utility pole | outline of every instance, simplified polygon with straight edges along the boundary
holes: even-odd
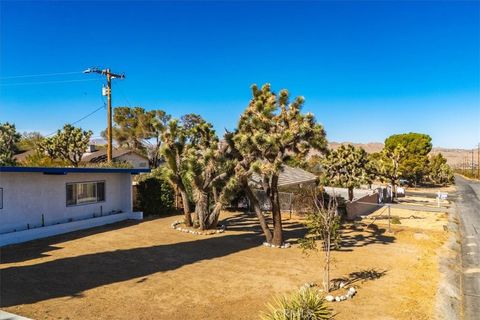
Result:
[[[111,93],[111,80],[116,78],[121,79],[125,78],[125,74],[116,74],[112,72],[109,68],[102,70],[98,68],[89,68],[82,73],[97,73],[106,76],[107,82],[107,87],[102,90],[102,94],[107,96],[107,115],[108,119],[107,124],[107,161],[110,162],[112,161],[112,112],[111,100],[112,102]]]
[[[472,160],[471,167],[472,177],[474,177],[474,149],[472,149]]]
[[[480,142],[477,147],[477,179],[480,179]]]

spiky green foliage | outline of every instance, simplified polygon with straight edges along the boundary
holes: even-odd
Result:
[[[401,177],[409,180],[416,184],[421,183],[424,178],[428,173],[428,155],[432,148],[431,138],[428,134],[410,133],[392,135],[385,140],[384,150],[387,152],[393,153],[395,149],[400,147],[404,149],[404,153],[399,162],[399,170],[401,173]]]
[[[264,312],[259,316],[263,320],[311,320],[332,319],[332,311],[326,304],[323,296],[316,288],[306,288],[288,295],[275,298],[273,304],[267,304],[268,312]]]
[[[148,156],[151,167],[157,167],[161,161],[161,154],[160,150],[162,142],[162,136],[167,127],[167,124],[171,117],[162,110],[153,110],[147,111],[143,108],[139,107],[118,107],[114,109],[114,114],[113,118],[115,125],[113,128],[113,137],[120,146],[129,148]]]
[[[397,145],[394,149],[385,148],[379,153],[374,153],[369,156],[370,164],[370,170],[374,171],[376,176],[383,181],[387,181],[391,183],[393,190],[394,198],[396,195],[396,187],[398,184],[402,173],[400,170],[400,162],[404,159],[406,152],[406,148],[402,145]]]
[[[169,180],[181,193],[184,206],[185,221],[186,225],[192,225],[191,213],[188,203],[187,187],[190,186],[193,192],[193,200],[195,204],[195,219],[200,229],[216,228],[221,207],[230,195],[229,191],[232,187],[232,182],[228,180],[232,174],[232,164],[226,158],[227,145],[219,146],[219,140],[214,131],[212,125],[196,114],[190,114],[182,117],[180,121],[175,119],[170,121],[162,137],[163,141],[162,153],[166,161],[167,175]]]
[[[436,184],[444,185],[452,183],[454,180],[454,176],[453,171],[447,163],[447,161],[444,156],[440,153],[436,154],[438,155],[434,155],[429,158],[429,177],[430,181]]]
[[[17,151],[17,144],[20,139],[20,134],[16,130],[15,125],[7,122],[0,125],[0,166],[11,166],[16,165],[16,162],[13,156],[14,156]]]
[[[359,147],[358,148],[350,144],[346,145],[341,145],[338,149],[329,151],[323,162],[324,170],[330,183],[337,186],[348,188],[349,192],[349,200],[352,201],[354,196],[353,189],[359,187],[363,184],[371,183],[371,177],[368,172],[368,156],[366,152],[363,148]]]
[[[182,199],[184,214],[184,221],[187,226],[192,226],[191,212],[187,190],[187,186],[188,182],[186,176],[187,169],[186,164],[186,151],[187,143],[190,143],[188,138],[190,134],[184,123],[180,122],[176,119],[171,119],[168,124],[162,135],[162,139],[163,143],[161,149],[161,153],[165,160],[165,174],[168,180],[171,184],[181,195]]]
[[[195,216],[198,220],[199,229],[215,228],[217,224],[221,208],[229,196],[229,191],[232,186],[228,182],[233,173],[233,162],[227,158],[227,144],[219,146],[219,141],[211,124],[201,119],[196,119],[196,124],[190,127],[191,138],[191,143],[187,145],[185,162],[187,167],[187,176],[192,183],[195,206]]]
[[[56,135],[44,139],[38,146],[40,152],[45,153],[52,158],[66,161],[71,165],[77,167],[81,160],[82,156],[86,151],[91,137],[93,133],[92,131],[86,131],[69,124],[65,124],[62,130],[58,130]]]
[[[38,144],[43,140],[43,136],[38,132],[25,132],[21,134],[21,137],[17,144],[17,145],[19,152],[23,152],[36,149]]]
[[[326,147],[325,131],[321,125],[316,122],[314,116],[309,113],[305,114],[301,112],[304,101],[303,97],[297,97],[293,102],[289,102],[289,95],[287,90],[282,90],[278,95],[272,92],[269,83],[259,88],[255,85],[252,86],[252,98],[247,108],[241,116],[236,131],[226,135],[226,140],[230,144],[233,153],[238,161],[235,170],[237,180],[244,189],[251,202],[255,206],[256,199],[252,198],[253,194],[249,189],[248,180],[254,172],[261,176],[263,183],[263,188],[269,197],[272,204],[272,212],[274,224],[273,236],[260,210],[255,209],[268,242],[272,241],[276,245],[281,245],[283,241],[281,218],[278,193],[278,179],[281,168],[290,158],[304,159],[308,152],[313,148],[324,151]]]

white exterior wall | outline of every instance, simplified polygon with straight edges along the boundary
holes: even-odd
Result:
[[[115,157],[115,161],[124,161],[130,163],[133,167],[134,168],[149,168],[149,160],[134,153],[128,153],[123,155],[116,158]]]
[[[69,173],[65,175],[53,175],[40,173],[18,172],[0,172],[0,188],[3,188],[3,207],[0,211],[0,234],[13,231],[27,230],[27,223],[31,228],[41,226],[43,213],[45,218],[45,226],[88,218],[95,216],[106,215],[114,210],[128,213],[132,213],[132,200],[131,173]],[[105,181],[105,201],[96,203],[73,206],[66,206],[66,184],[74,182],[88,182],[91,181]]]

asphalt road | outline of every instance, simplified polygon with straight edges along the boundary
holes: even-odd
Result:
[[[465,319],[479,319],[480,315],[480,182],[471,181],[456,175],[456,182],[458,193],[458,197],[456,202],[461,223],[462,243],[463,286]]]

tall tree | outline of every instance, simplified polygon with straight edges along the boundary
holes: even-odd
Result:
[[[453,182],[454,180],[453,170],[451,168],[447,163],[446,159],[441,153],[437,153],[439,154],[434,155],[429,158],[429,176],[430,180],[434,183],[443,185],[448,184]]]
[[[401,146],[404,150],[404,154],[399,163],[399,170],[402,174],[402,177],[411,181],[417,184],[421,182],[424,177],[428,174],[428,155],[432,148],[431,138],[429,135],[418,133],[413,133],[409,133],[392,135],[386,139],[384,148],[388,153],[392,154],[396,148]]]
[[[352,201],[354,197],[354,188],[358,188],[363,184],[371,183],[370,176],[368,173],[368,156],[366,152],[363,148],[358,148],[350,144],[348,145],[341,145],[338,149],[329,151],[323,162],[325,172],[330,183],[343,187],[348,188],[348,193],[349,201]]]
[[[166,130],[167,124],[171,117],[162,110],[153,110],[147,111],[143,108],[139,107],[116,107],[114,111],[113,119],[115,123],[113,130],[113,137],[120,146],[129,148],[148,156],[151,167],[159,167],[161,160],[161,156],[160,152],[162,140],[161,138],[164,131]]]
[[[269,83],[259,88],[255,85],[252,86],[252,98],[248,106],[240,118],[236,131],[225,136],[238,162],[235,167],[236,179],[244,190],[254,208],[267,240],[277,246],[283,245],[283,232],[279,199],[278,180],[282,167],[288,159],[293,157],[304,158],[312,147],[325,152],[327,144],[323,127],[316,123],[314,116],[309,113],[302,115],[301,111],[304,101],[303,97],[298,97],[290,104],[288,90],[282,90],[278,95],[271,91]],[[268,225],[248,182],[253,173],[260,175],[263,189],[269,198],[272,207],[273,227],[273,234]]]
[[[20,139],[20,134],[16,130],[15,125],[7,122],[0,125],[0,166],[12,166],[16,164],[16,162],[13,156],[17,153],[17,144]]]
[[[51,158],[58,159],[69,162],[72,166],[77,167],[81,160],[82,156],[86,151],[91,137],[93,133],[92,131],[86,131],[69,124],[65,124],[62,130],[58,130],[56,135],[44,139],[38,146],[40,152],[48,154]]]
[[[406,151],[403,145],[397,145],[393,150],[385,148],[379,153],[375,153],[370,155],[370,166],[374,171],[376,176],[380,178],[381,180],[390,182],[392,186],[392,191],[394,199],[396,196],[396,188],[399,182],[399,178],[401,177],[400,164],[405,157]]]
[[[219,145],[219,141],[211,124],[203,121],[191,127],[192,136],[192,140],[187,149],[187,154],[186,161],[188,170],[187,173],[192,184],[195,206],[195,216],[198,221],[199,227],[202,230],[216,227],[221,209],[223,205],[229,198],[232,185],[228,183],[233,173],[233,169],[232,162],[228,160],[227,155],[228,144]]]
[[[162,139],[163,143],[161,149],[161,153],[165,159],[166,163],[166,174],[168,179],[172,186],[178,190],[181,195],[184,213],[184,223],[188,226],[192,226],[191,210],[185,181],[186,177],[186,164],[185,160],[186,156],[186,146],[189,133],[178,119],[171,119],[162,135]]]

